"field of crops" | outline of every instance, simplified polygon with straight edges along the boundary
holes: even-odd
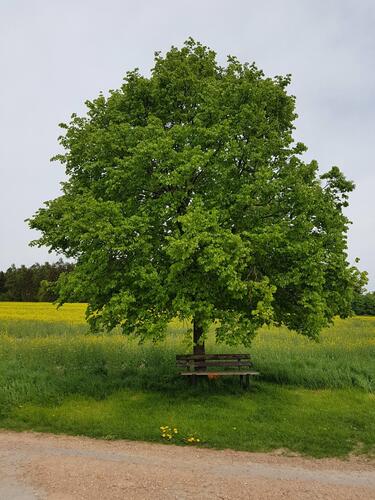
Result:
[[[191,340],[186,335],[187,326],[174,321],[169,327],[165,341],[157,345],[150,343],[140,345],[116,332],[95,335],[88,333],[84,320],[85,304],[68,304],[58,310],[51,304],[35,303],[0,303],[0,427],[43,430],[115,438],[143,439],[157,441],[161,439],[159,427],[166,425],[177,426],[186,434],[198,435],[203,445],[252,450],[283,448],[319,456],[347,454],[353,452],[374,453],[375,430],[375,317],[359,317],[336,321],[334,326],[323,333],[319,342],[314,342],[281,328],[263,329],[250,348],[215,346],[213,335],[209,338],[207,350],[213,352],[250,351],[261,376],[248,392],[240,389],[238,381],[224,378],[190,387],[175,369],[175,354],[191,351]]]
[[[11,322],[24,321],[35,321],[49,323],[63,323],[71,325],[81,324],[85,324],[85,315],[86,305],[78,303],[70,304],[66,304],[58,309],[53,303],[39,302],[24,302],[20,303],[16,302],[0,302],[0,320],[2,324],[7,321]]]

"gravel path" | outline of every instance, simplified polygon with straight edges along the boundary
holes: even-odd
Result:
[[[126,441],[107,441],[85,438],[33,433],[19,433],[0,431],[0,500],[32,500],[41,499],[62,500],[85,499],[89,500],[144,499],[242,499],[261,500],[290,499],[339,500],[346,499],[375,500],[375,461],[354,458],[344,461],[333,459],[316,460],[278,454],[265,454],[181,447]]]

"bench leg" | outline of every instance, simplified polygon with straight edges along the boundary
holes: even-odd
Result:
[[[196,375],[193,375],[190,377],[191,385],[196,385],[197,381],[197,379]]]
[[[246,388],[249,388],[250,384],[250,376],[248,373],[246,376]]]
[[[243,387],[244,385],[244,376],[242,375],[240,375],[240,386]]]

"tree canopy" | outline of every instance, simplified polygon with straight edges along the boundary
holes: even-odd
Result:
[[[77,261],[74,271],[59,279],[60,302],[86,296],[89,302],[87,317],[93,327],[112,328],[119,324],[125,333],[157,339],[163,336],[166,325],[171,318],[193,319],[197,332],[196,341],[215,321],[217,341],[249,344],[257,329],[267,323],[283,324],[312,338],[337,315],[348,316],[354,290],[359,288],[364,277],[347,259],[347,233],[349,221],[343,212],[353,185],[336,166],[320,176],[316,160],[306,163],[302,156],[307,147],[293,139],[296,99],[287,93],[290,76],[267,77],[253,64],[242,63],[230,55],[225,66],[218,65],[215,52],[189,38],[182,48],[173,47],[164,55],[155,53],[155,64],[149,77],[142,76],[138,70],[128,72],[121,87],[86,103],[86,116],[72,115],[70,123],[61,125],[65,133],[59,138],[65,152],[54,157],[65,166],[67,180],[63,183],[61,196],[46,203],[29,221],[30,226],[41,231],[41,237],[32,244],[43,245]]]

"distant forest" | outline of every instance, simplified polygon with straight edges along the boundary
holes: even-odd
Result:
[[[60,260],[54,263],[35,264],[29,267],[23,265],[19,267],[13,265],[4,272],[0,270],[0,301],[39,302],[52,302],[57,299],[57,295],[54,289],[54,285],[61,273],[66,273],[71,272],[74,268],[74,264]],[[353,312],[357,315],[375,315],[375,292],[365,292],[356,294],[352,304]]]
[[[23,265],[19,267],[13,265],[4,272],[0,271],[0,301],[40,302],[52,302],[57,299],[57,295],[53,287],[61,273],[66,273],[74,270],[74,264],[60,261],[53,263],[35,264],[29,267]]]
[[[356,315],[375,315],[375,292],[368,292],[366,293],[356,294],[352,303],[352,309]]]

